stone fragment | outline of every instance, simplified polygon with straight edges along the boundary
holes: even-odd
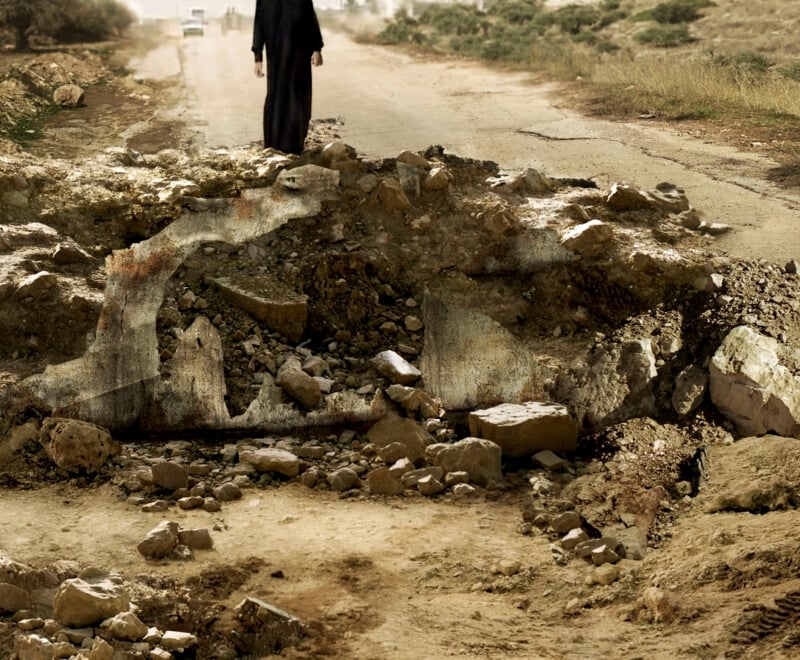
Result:
[[[410,201],[402,185],[397,179],[391,178],[382,178],[376,189],[377,198],[380,204],[388,211],[402,211],[411,207]]]
[[[300,460],[296,455],[286,450],[271,447],[267,447],[252,451],[244,451],[240,452],[240,459],[244,462],[251,464],[260,472],[272,472],[282,474],[288,477],[295,477],[299,474]]]
[[[141,507],[141,511],[148,513],[156,513],[166,511],[169,507],[169,503],[164,500],[155,500],[155,501],[145,504]]]
[[[53,102],[57,105],[63,107],[76,108],[84,103],[85,93],[81,87],[75,84],[65,84],[56,88],[53,94]]]
[[[277,654],[298,644],[306,633],[307,627],[301,619],[288,612],[256,598],[248,597],[239,603],[235,608],[241,627],[241,638],[244,645],[244,651],[251,655]]]
[[[445,475],[445,485],[449,487],[457,484],[464,483],[469,483],[470,477],[469,473],[465,471],[454,471],[452,472],[447,472]]]
[[[423,170],[428,170],[432,168],[426,158],[419,154],[408,150],[404,150],[397,156],[396,161],[402,163],[404,163]]]
[[[69,243],[61,243],[56,246],[51,254],[52,261],[60,265],[67,265],[93,263],[95,260],[92,256],[77,244]]]
[[[591,561],[591,555],[594,550],[603,547],[616,551],[619,547],[619,543],[615,539],[608,537],[603,537],[601,538],[589,539],[589,540],[579,543],[574,549],[576,557]]]
[[[0,582],[0,612],[9,612],[14,613],[26,609],[30,606],[30,595],[28,591],[12,584]]]
[[[377,371],[387,378],[393,383],[404,385],[410,385],[417,381],[422,375],[420,371],[394,351],[388,350],[380,352],[374,359],[373,363]]]
[[[596,566],[600,566],[609,563],[613,564],[617,563],[620,559],[619,555],[614,551],[610,549],[608,545],[602,545],[591,550],[590,556],[592,563]]]
[[[221,510],[221,505],[219,501],[215,498],[211,497],[206,497],[202,507],[204,511],[213,513]]]
[[[402,458],[394,464],[388,468],[392,476],[399,479],[405,474],[409,472],[413,471],[414,467],[413,463],[407,458]]]
[[[192,550],[208,550],[213,548],[213,540],[208,529],[204,528],[198,528],[194,529],[183,529],[178,532],[178,541]]]
[[[301,364],[295,357],[289,357],[280,368],[277,375],[276,382],[291,398],[295,400],[306,410],[310,410],[319,407],[322,400],[320,385],[314,378],[303,371]]]
[[[241,488],[236,484],[232,482],[226,482],[215,488],[213,490],[214,497],[221,502],[231,501],[241,499],[242,495]]]
[[[190,510],[197,509],[202,507],[204,503],[204,498],[201,496],[188,496],[179,498],[176,503],[179,508],[183,510]]]
[[[647,611],[649,620],[653,623],[668,623],[676,618],[680,611],[680,606],[676,597],[672,594],[664,591],[654,586],[646,588],[637,602],[637,603]]]
[[[166,556],[174,549],[178,542],[178,535],[179,527],[178,523],[167,521],[162,521],[146,535],[146,537],[138,544],[137,548],[140,554],[146,559],[158,559]]]
[[[45,624],[44,620],[40,618],[29,618],[27,619],[22,619],[17,622],[17,628],[21,631],[27,631],[36,630],[44,628]]]
[[[621,570],[619,566],[614,564],[603,564],[594,568],[593,579],[596,583],[606,586],[611,585],[619,579],[621,574]]]
[[[106,619],[129,609],[129,601],[128,596],[123,586],[107,577],[96,577],[87,579],[76,578],[65,580],[59,587],[56,593],[53,604],[53,614],[55,619],[65,626],[75,626],[79,627],[95,625]]]
[[[154,464],[151,468],[153,484],[168,490],[175,490],[188,487],[188,472],[186,468],[174,462],[167,461]]]
[[[542,468],[552,472],[563,470],[567,468],[569,464],[566,460],[560,457],[550,450],[545,450],[535,453],[532,458],[533,462]]]
[[[435,495],[441,493],[445,488],[444,484],[442,484],[440,480],[435,478],[431,473],[418,479],[416,485],[417,488],[422,495],[429,496]]]
[[[550,525],[558,534],[565,534],[571,530],[581,527],[581,516],[574,511],[566,511],[552,519]]]
[[[360,478],[354,470],[348,467],[344,467],[329,473],[327,477],[329,483],[334,490],[341,492],[353,489],[360,486]]]
[[[421,417],[425,419],[435,418],[439,416],[440,412],[440,405],[436,400],[423,390],[398,384],[394,384],[385,390],[390,399],[400,404],[403,409],[410,413],[414,413],[419,412]]]
[[[688,415],[697,409],[701,404],[708,388],[709,376],[707,371],[695,365],[689,365],[676,377],[675,386],[671,399],[674,410],[681,416]]]
[[[454,472],[466,472],[469,476],[469,481],[480,486],[486,486],[490,481],[501,482],[503,478],[501,463],[501,450],[498,444],[489,440],[478,438],[466,438],[449,446],[444,447],[435,457],[434,464],[447,473]]]
[[[406,456],[414,464],[421,464],[424,459],[426,447],[428,443],[429,436],[413,419],[405,418],[389,413],[385,415],[368,430],[367,435],[369,442],[376,446],[379,450],[389,445],[397,442],[403,444],[406,448]]]
[[[452,176],[445,167],[433,167],[430,171],[422,183],[422,188],[427,191],[437,191],[446,189],[450,184]]]
[[[524,457],[545,449],[556,451],[572,451],[576,447],[578,431],[577,426],[565,406],[554,403],[529,402],[524,404],[501,404],[492,408],[472,412],[469,416],[470,433],[474,436],[491,440],[500,446],[504,455],[515,457]]]
[[[763,335],[746,326],[737,326],[727,335],[713,357],[709,369],[709,388],[712,401],[719,411],[733,422],[741,435],[760,435],[770,432],[787,437],[800,438],[800,376],[796,375],[790,367],[791,361],[782,357],[786,351],[777,340]]]
[[[172,651],[182,651],[197,645],[198,640],[196,636],[190,633],[177,631],[165,631],[159,643],[165,649]]]
[[[388,467],[378,467],[367,474],[366,479],[370,493],[374,495],[389,495],[391,496],[400,494],[404,491],[404,487],[400,480],[393,475]]]
[[[29,635],[20,635],[16,637],[14,648],[14,658],[21,660],[53,660],[54,656],[54,647],[52,642],[45,637],[34,634]]]
[[[416,196],[420,195],[420,179],[421,173],[418,167],[402,162],[397,162],[396,165],[398,179],[402,187],[406,192]]]
[[[107,460],[110,456],[118,454],[120,450],[119,445],[113,441],[109,432],[101,427],[81,420],[62,418],[46,418],[42,424],[39,437],[49,456],[61,469],[70,472],[78,472],[84,470],[88,472],[96,472]]]
[[[444,471],[439,467],[433,466],[435,467],[428,467],[412,470],[405,473],[401,476],[401,482],[407,487],[416,487],[420,480],[426,477],[432,477],[438,481],[439,480],[443,479]]]
[[[579,527],[569,530],[561,540],[561,545],[564,550],[573,550],[578,545],[588,540],[588,537],[585,531]]]
[[[381,460],[387,463],[394,463],[402,458],[407,457],[407,450],[406,445],[400,442],[393,442],[381,448],[378,453]]]
[[[453,492],[454,496],[458,499],[466,499],[471,498],[477,495],[477,489],[473,486],[469,484],[461,483],[457,483],[453,488]]]
[[[149,629],[132,611],[126,611],[116,615],[103,621],[100,626],[103,629],[108,631],[114,638],[119,640],[136,641],[143,639]]]
[[[174,655],[169,651],[160,647],[154,647],[150,652],[150,660],[174,660]]]
[[[607,242],[613,235],[613,228],[609,225],[597,219],[594,219],[570,229],[562,236],[561,245],[567,249],[579,255],[589,255],[593,253],[597,247]]]
[[[330,370],[328,363],[322,358],[318,356],[310,356],[303,361],[302,368],[304,372],[313,377],[321,377]]]
[[[794,275],[800,274],[800,263],[797,259],[793,259],[786,263],[784,267],[784,271],[788,274],[796,274]]]

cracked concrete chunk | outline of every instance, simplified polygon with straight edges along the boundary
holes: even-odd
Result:
[[[229,278],[218,278],[210,280],[227,299],[250,314],[257,320],[266,324],[270,329],[285,336],[291,341],[299,341],[305,331],[308,313],[307,302],[309,297],[286,290],[278,283],[265,280],[250,280],[246,283],[237,283]]]
[[[578,430],[576,425],[565,406],[553,403],[530,402],[523,404],[502,404],[489,409],[475,411],[469,414],[470,434],[491,440],[500,446],[504,455],[515,457],[530,456],[536,452],[548,449],[555,451],[573,451],[576,446]]]

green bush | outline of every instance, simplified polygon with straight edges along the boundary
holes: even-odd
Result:
[[[659,25],[648,28],[639,32],[634,35],[634,39],[643,44],[661,47],[674,47],[692,42],[693,40],[688,31],[688,27],[684,24],[676,25]]]
[[[596,8],[586,5],[566,5],[558,9],[551,13],[551,21],[563,31],[572,34],[577,34],[585,26],[594,26],[600,19],[600,14]]]
[[[471,6],[456,4],[454,5],[434,5],[426,9],[419,17],[420,24],[432,27],[441,34],[452,35],[471,35],[478,34],[485,19],[485,15]]]
[[[676,24],[692,22],[701,18],[700,9],[716,5],[712,0],[668,0],[670,1],[660,3],[651,9],[641,12],[634,17],[634,20],[641,21],[648,21],[652,20],[662,24]]]
[[[759,53],[749,51],[745,51],[734,55],[729,56],[719,55],[713,58],[714,63],[720,66],[726,67],[731,69],[738,73],[762,75],[766,73],[773,66],[773,62],[763,55]]]
[[[788,79],[796,81],[800,81],[800,61],[795,61],[790,63],[779,68],[778,70],[781,76]]]
[[[394,21],[387,24],[385,28],[376,37],[378,43],[385,44],[416,43],[423,43],[425,39],[424,35],[418,30],[418,24],[416,20],[408,16],[404,10],[400,10],[395,15]]]
[[[128,7],[116,0],[75,0],[69,4],[69,9],[61,13],[51,15],[43,27],[42,33],[53,38],[62,43],[73,43],[87,41],[100,41],[121,35],[135,21],[135,17]]]
[[[533,21],[541,12],[541,0],[502,0],[493,6],[489,13],[493,16],[513,24],[527,23]]]

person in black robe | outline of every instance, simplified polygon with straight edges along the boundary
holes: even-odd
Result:
[[[265,149],[271,147],[286,153],[297,154],[302,153],[311,116],[312,90],[311,66],[321,66],[323,41],[317,17],[311,0],[256,0],[252,50],[255,56],[255,72],[258,77],[264,77],[263,52],[266,48],[267,66],[267,93],[263,115]]]

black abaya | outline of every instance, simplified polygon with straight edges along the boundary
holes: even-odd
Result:
[[[311,70],[311,54],[322,50],[323,43],[318,21],[311,0],[257,0],[252,48],[256,61],[261,61],[265,46],[267,59],[267,95],[264,108],[264,145],[284,152],[298,154],[302,152],[311,116],[312,87]]]

